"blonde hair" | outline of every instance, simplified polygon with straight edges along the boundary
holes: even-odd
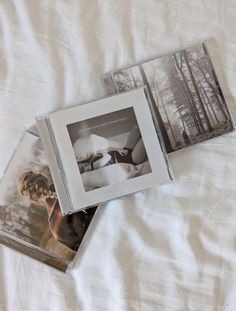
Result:
[[[27,197],[32,201],[38,203],[46,196],[47,196],[49,189],[48,191],[49,186],[47,177],[41,174],[33,172],[34,171],[27,171],[20,176],[18,180],[18,190],[20,194]]]

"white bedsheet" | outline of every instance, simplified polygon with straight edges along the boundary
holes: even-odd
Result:
[[[236,132],[225,136],[190,148],[171,155],[170,159],[177,179],[175,183],[159,188],[155,188],[108,203],[100,211],[78,256],[75,266],[69,274],[65,275],[0,245],[0,311],[43,310],[89,310],[109,311],[120,310],[191,310],[208,311],[215,310],[232,311],[236,309]],[[73,0],[63,1],[1,0],[0,8],[0,173],[2,173],[24,129],[33,124],[35,115],[104,97],[104,91],[98,77],[104,72],[154,56],[164,54],[209,38],[209,49],[232,112],[236,117],[236,36],[236,2],[232,0],[217,1],[213,0],[200,1],[186,0],[108,0]]]

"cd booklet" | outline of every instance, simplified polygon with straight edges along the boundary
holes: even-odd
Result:
[[[170,153],[227,133],[233,131],[235,127],[210,57],[206,44],[202,43],[159,57],[154,58],[129,66],[103,74],[101,78],[105,87],[107,94],[112,95],[122,92],[126,92],[141,86],[146,85],[149,97],[148,98],[150,104],[153,108],[167,152]]]
[[[86,104],[59,111],[37,118],[38,129],[48,157],[51,172],[63,215],[70,214],[112,199],[151,187],[169,182],[174,179],[159,132],[158,126],[146,97],[146,88],[142,87],[127,93],[116,95]]]

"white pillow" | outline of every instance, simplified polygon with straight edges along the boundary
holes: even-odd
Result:
[[[91,156],[95,154],[99,151],[102,150],[106,150],[109,148],[122,148],[122,146],[119,142],[109,139],[104,138],[94,134],[92,134],[88,137],[84,138],[80,138],[76,140],[73,146],[77,162],[82,161],[87,159]]]

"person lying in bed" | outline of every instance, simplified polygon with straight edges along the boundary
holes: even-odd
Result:
[[[117,163],[127,163],[131,164],[136,165],[143,163],[147,158],[147,156],[141,135],[138,127],[136,125],[130,133],[124,148],[113,148],[111,147],[104,150],[97,151],[94,156],[89,159],[83,160],[78,162],[79,168],[81,173],[88,171],[90,171],[106,166]]]
[[[31,202],[39,204],[42,203],[46,204],[48,215],[48,220],[51,232],[54,238],[71,249],[75,251],[77,250],[81,242],[94,214],[96,210],[96,206],[85,211],[83,211],[70,215],[63,216],[61,212],[58,199],[55,190],[54,185],[49,183],[49,179],[45,176],[41,174],[31,171],[27,171],[21,175],[18,181],[18,189],[20,194],[28,198]]]

